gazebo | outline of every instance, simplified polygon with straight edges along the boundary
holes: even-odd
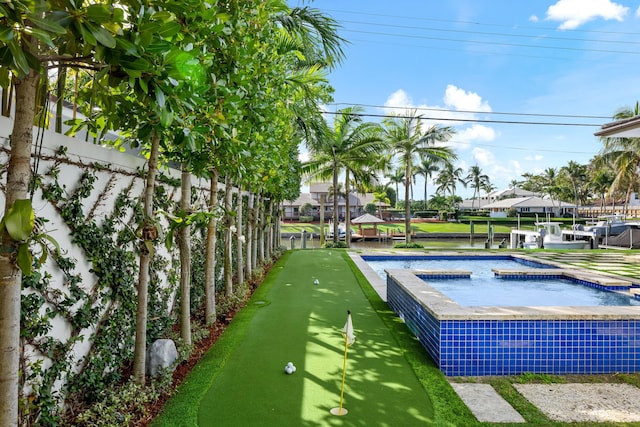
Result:
[[[359,234],[365,239],[369,238],[369,239],[378,237],[377,224],[380,223],[384,223],[385,221],[377,217],[367,213],[366,213],[352,220],[351,219],[351,223],[359,226]],[[373,229],[368,228],[363,230],[362,227],[363,224],[373,224]]]

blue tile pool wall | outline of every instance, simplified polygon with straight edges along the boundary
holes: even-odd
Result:
[[[511,375],[526,372],[556,374],[589,374],[623,372],[640,372],[640,320],[630,319],[590,320],[440,320],[392,279],[388,278],[388,303],[393,310],[401,316],[445,375],[455,376]]]
[[[402,318],[405,323],[412,332],[418,339],[434,361],[439,365],[440,353],[440,322],[408,293],[391,278],[387,276],[387,302],[391,309]]]

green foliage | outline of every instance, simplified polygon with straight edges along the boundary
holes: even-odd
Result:
[[[130,425],[146,413],[148,404],[156,401],[163,395],[172,389],[172,378],[171,373],[167,372],[159,378],[152,380],[148,386],[139,385],[131,381],[121,385],[115,385],[103,390],[97,402],[91,407],[80,413],[75,420],[74,425],[86,427],[100,427]]]
[[[302,216],[302,214],[299,218],[299,222],[308,223],[313,221],[313,217],[311,216]]]
[[[558,383],[562,383],[566,382],[564,378],[557,375],[526,372],[521,374],[517,377],[517,381],[522,384],[533,383],[541,383],[545,384]]]
[[[326,242],[324,246],[326,248],[347,248],[347,246],[346,242],[342,241],[337,241],[339,242]]]
[[[364,208],[365,212],[374,216],[377,210],[377,206],[373,203],[367,203]]]
[[[303,216],[311,216],[313,209],[311,203],[306,202],[308,203],[304,203],[300,208],[300,215]]]
[[[420,243],[412,242],[408,244],[406,243],[400,243],[394,244],[393,248],[424,248],[424,245]]]

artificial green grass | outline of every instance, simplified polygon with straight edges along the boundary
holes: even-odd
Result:
[[[272,270],[265,281],[212,349],[189,377],[153,425],[196,425],[193,411],[198,410],[197,425],[204,426],[301,426],[334,425],[384,426],[434,424],[434,411],[430,400],[393,336],[363,293],[347,262],[343,258],[343,250],[290,251]],[[341,331],[346,320],[347,310],[351,310],[357,342],[349,348],[343,407],[349,410],[346,416],[336,417],[328,412],[339,404],[343,362],[344,342]],[[297,373],[285,375],[284,368],[289,360],[297,366]],[[259,304],[267,299],[271,304]]]

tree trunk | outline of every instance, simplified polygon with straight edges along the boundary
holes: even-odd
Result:
[[[191,287],[191,249],[190,226],[186,225],[180,228],[179,238],[180,260],[181,265],[180,280],[181,297],[180,326],[181,336],[185,345],[190,346],[192,342],[191,335],[190,291]],[[180,206],[181,210],[187,214],[191,213],[191,174],[186,165],[182,163],[181,198]]]
[[[231,226],[233,222],[230,216],[230,213],[232,209],[232,184],[228,174],[225,176],[225,195],[224,199],[225,217],[225,223],[226,227],[225,231],[224,252],[224,275],[225,295],[230,297],[233,293],[232,251],[232,231]]]
[[[246,276],[250,278],[253,273],[252,259],[253,245],[253,235],[255,223],[254,222],[255,215],[254,208],[254,196],[253,192],[249,192],[248,197],[247,213],[246,226],[246,255],[245,270]]]
[[[258,250],[260,229],[259,212],[259,208],[261,204],[261,199],[259,194],[255,194],[254,206],[253,229],[252,248],[251,259],[252,269],[256,269],[258,265]]]
[[[265,244],[266,240],[265,237],[266,233],[265,226],[266,228],[265,219],[265,206],[266,202],[264,196],[261,199],[259,216],[260,220],[259,231],[259,237],[258,242],[259,246],[258,255],[258,261],[259,265],[264,265],[265,261]]]
[[[55,132],[62,133],[63,111],[64,99],[65,87],[67,72],[67,66],[59,66],[58,69],[58,74],[56,94],[57,98],[56,103],[55,128]]]
[[[135,383],[144,385],[145,381],[146,365],[146,343],[147,313],[149,270],[151,254],[144,242],[149,242],[153,246],[153,240],[157,235],[157,230],[152,222],[153,218],[153,201],[158,164],[160,135],[154,131],[152,139],[144,198],[143,238],[145,241],[141,242],[138,284],[136,327],[133,374]]]
[[[218,203],[218,171],[213,167],[211,171],[209,210],[213,214],[208,223],[207,228],[206,253],[205,278],[205,315],[207,324],[215,323],[216,317],[215,279],[217,227],[217,218],[216,218]]]
[[[244,269],[243,246],[243,205],[242,186],[238,185],[237,193],[236,224],[237,231],[236,242],[236,252],[237,250],[236,258],[237,280],[238,285],[244,284]]]
[[[10,84],[7,88],[1,88],[2,92],[1,105],[1,114],[6,117],[10,117],[11,115],[12,104],[14,85]]]
[[[332,182],[333,188],[333,242],[336,243],[339,241],[338,228],[338,169],[336,164],[334,162],[333,169],[333,178]]]
[[[319,204],[320,202],[320,211],[319,215],[320,227],[320,246],[323,247],[325,242],[324,224],[325,202],[325,194],[321,193],[319,197],[320,197]]]
[[[345,174],[345,210],[346,208],[345,217],[345,242],[348,249],[350,246],[351,238],[350,234],[351,230],[350,225],[350,207],[349,194],[350,190],[349,185],[349,171],[350,170],[346,169]]]
[[[12,254],[16,253],[17,247],[16,243],[5,230],[1,237],[2,241],[0,251],[0,421],[1,426],[17,426],[18,421],[19,370],[20,358],[21,273]],[[35,106],[36,90],[40,75],[33,71],[22,80],[15,83],[16,99],[16,112],[11,137],[11,149],[8,160],[4,215],[15,201],[27,198],[31,177],[30,159],[33,140],[33,125],[35,117]]]
[[[405,242],[408,246],[411,240],[410,233],[410,199],[409,201],[411,178],[411,169],[410,156],[407,156],[405,167]]]
[[[274,241],[273,236],[273,221],[274,216],[273,207],[273,199],[269,199],[268,206],[269,218],[271,218],[266,231],[267,233],[266,240],[267,244],[265,246],[265,255],[266,259],[270,259],[272,254],[273,244]],[[262,263],[263,261],[263,265],[265,261],[263,258]]]

